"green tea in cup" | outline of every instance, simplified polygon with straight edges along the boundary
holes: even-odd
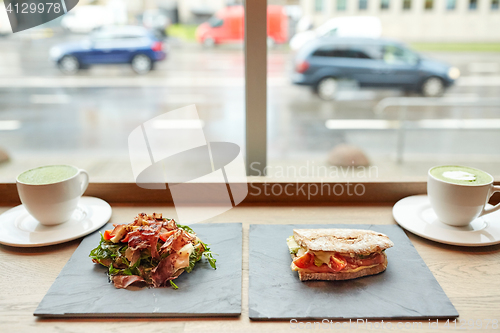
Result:
[[[18,176],[18,181],[26,184],[39,185],[50,184],[60,182],[70,178],[76,175],[78,171],[78,169],[74,167],[66,165],[55,165],[51,166],[45,166],[29,170],[23,173]]]
[[[431,169],[430,172],[431,175],[440,180],[450,183],[462,185],[483,185],[488,184],[492,182],[492,176],[485,172],[471,167],[461,166],[439,166]]]
[[[89,176],[86,171],[69,165],[50,165],[29,170],[22,173],[17,177],[17,187],[19,196],[24,207],[39,223],[46,226],[55,225],[66,222],[70,219],[78,204],[80,198],[85,191],[89,183]]]

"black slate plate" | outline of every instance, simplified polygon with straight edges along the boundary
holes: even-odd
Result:
[[[191,273],[184,273],[174,281],[180,289],[176,290],[170,287],[162,288],[133,287],[128,289],[116,289],[108,280],[105,267],[93,263],[88,256],[91,250],[97,246],[101,236],[96,232],[88,236],[83,240],[57,278],[35,311],[34,316],[67,317],[195,317],[218,316],[239,316],[241,312],[242,230],[241,223],[227,223],[225,224],[197,224],[191,225],[200,238],[209,245],[212,251],[217,254],[217,269],[213,271],[206,259],[202,259]],[[101,228],[100,232],[113,228],[109,224]]]
[[[458,313],[402,229],[396,225],[254,225],[250,225],[249,276],[249,318],[256,320],[289,319],[342,319],[451,318],[458,317]],[[388,264],[386,271],[380,274],[346,281],[313,281],[301,282],[298,277],[298,273],[290,270],[291,259],[285,239],[292,235],[295,228],[342,228],[374,230],[386,234],[394,242],[395,246],[387,250]]]

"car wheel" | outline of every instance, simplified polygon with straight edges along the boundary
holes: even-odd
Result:
[[[338,88],[338,83],[336,79],[332,77],[328,77],[320,80],[318,84],[317,83],[316,91],[319,97],[324,100],[332,100],[335,98]]]
[[[152,68],[152,60],[146,55],[143,54],[139,54],[134,56],[131,62],[132,69],[138,74],[145,74],[149,72]]]
[[[440,78],[436,77],[432,77],[428,78],[422,83],[421,90],[422,95],[426,97],[438,97],[443,95],[445,88],[443,81]]]
[[[203,46],[209,48],[210,48],[214,47],[216,43],[215,42],[214,38],[210,37],[206,37],[203,41]]]
[[[73,56],[69,55],[65,56],[59,61],[58,66],[61,71],[65,74],[73,74],[77,73],[80,68],[80,64],[77,58]]]

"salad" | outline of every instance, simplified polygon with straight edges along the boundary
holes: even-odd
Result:
[[[207,245],[201,241],[190,227],[177,224],[173,219],[163,218],[161,214],[154,213],[150,215],[141,212],[130,224],[113,224],[114,229],[105,231],[98,246],[90,252],[89,256],[94,263],[108,267],[108,275],[116,288],[125,288],[136,283],[144,283],[149,286],[160,287],[170,285],[175,289],[179,288],[172,281],[185,271],[190,274],[197,262],[201,260],[203,256],[207,259],[212,268],[216,269],[216,260]]]

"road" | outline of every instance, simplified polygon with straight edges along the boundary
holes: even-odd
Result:
[[[152,117],[189,104],[196,104],[200,117],[204,120],[207,139],[211,141],[232,141],[244,147],[244,60],[242,47],[230,46],[206,49],[197,45],[172,42],[168,47],[168,59],[158,64],[153,72],[144,76],[136,76],[128,66],[96,66],[69,77],[60,73],[48,59],[48,50],[53,45],[83,37],[68,35],[59,35],[49,38],[30,40],[12,37],[0,39],[0,145],[15,157],[40,156],[52,154],[75,154],[103,158],[127,158],[127,138],[130,131]],[[268,146],[270,163],[311,160],[325,161],[329,150],[341,142],[359,146],[373,159],[385,158],[394,154],[397,131],[390,129],[362,129],[367,123],[362,120],[397,120],[397,111],[394,107],[383,114],[374,114],[373,108],[382,98],[402,96],[401,92],[386,90],[353,90],[341,91],[336,102],[322,101],[307,88],[294,86],[288,82],[293,59],[285,48],[275,48],[268,53]],[[408,131],[405,140],[405,155],[408,160],[425,158],[434,163],[438,161],[455,161],[458,157],[468,159],[487,159],[493,161],[492,167],[500,166],[500,145],[500,128],[453,130],[420,129]],[[445,95],[451,98],[483,98],[498,97],[500,90],[500,53],[429,53],[428,56],[449,62],[461,69],[463,76]],[[429,106],[412,108],[409,112],[409,119],[500,119],[500,107],[458,107]],[[326,121],[354,119],[361,128],[354,131],[351,127],[330,129],[325,126]]]

